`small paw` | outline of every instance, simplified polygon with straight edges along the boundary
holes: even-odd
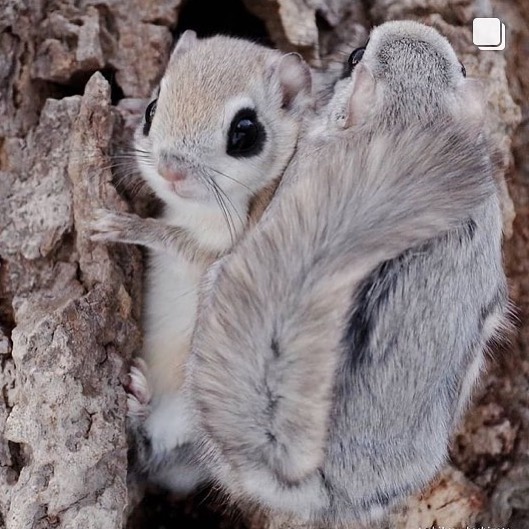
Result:
[[[136,419],[139,418],[144,419],[148,416],[150,409],[150,403],[152,395],[146,375],[147,369],[147,365],[143,360],[138,358],[134,362],[129,372],[129,380],[126,386],[127,396],[127,417]]]
[[[103,209],[99,209],[94,212],[93,220],[89,223],[90,239],[93,241],[119,241],[124,239],[131,226],[134,216],[129,214],[117,213]]]

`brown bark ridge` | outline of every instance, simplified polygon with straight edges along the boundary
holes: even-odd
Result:
[[[370,26],[392,19],[413,18],[433,25],[450,39],[470,75],[484,78],[489,108],[487,123],[503,152],[497,175],[504,191],[505,246],[512,296],[518,307],[519,329],[507,346],[495,352],[471,409],[453,440],[450,463],[431,487],[413,497],[386,522],[372,526],[398,528],[487,526],[529,528],[529,324],[529,163],[528,134],[529,68],[525,65],[529,44],[529,9],[525,1],[429,0],[227,0],[221,5],[211,0],[174,0],[146,1],[2,0],[0,10],[0,382],[0,529],[79,528],[244,527],[250,529],[307,528],[295,521],[246,509],[236,515],[212,500],[210,492],[182,503],[151,493],[129,516],[131,495],[127,488],[127,448],[124,424],[125,395],[122,387],[129,359],[139,350],[142,258],[137,248],[94,244],[86,236],[92,210],[100,206],[124,211],[130,207],[113,186],[111,149],[124,144],[142,101],[152,91],[166,62],[174,34],[190,27],[205,35],[220,32],[248,37],[302,53],[314,66],[328,67],[330,73],[352,48],[364,43]],[[471,40],[472,19],[477,16],[499,16],[507,24],[507,46],[505,52],[479,52]]]

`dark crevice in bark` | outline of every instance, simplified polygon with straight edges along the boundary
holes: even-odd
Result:
[[[9,338],[11,337],[11,333],[15,325],[14,313],[12,305],[12,299],[8,292],[8,262],[0,257],[0,331]]]
[[[22,444],[8,441],[8,448],[10,453],[11,459],[11,468],[15,476],[15,482],[17,481],[23,468],[28,464],[28,460],[26,455],[24,452],[24,447]]]
[[[95,71],[90,71],[78,72],[72,76],[72,78],[67,84],[47,82],[42,84],[47,85],[48,96],[56,99],[60,99],[71,96],[84,94],[86,84]],[[104,76],[109,83],[111,88],[111,96],[112,104],[117,104],[124,96],[123,90],[116,81],[116,71],[112,68],[106,68],[98,71]]]
[[[316,13],[316,23],[318,30],[319,33],[324,32],[329,32],[333,30],[333,28],[325,16],[325,15],[321,10],[317,10]]]
[[[199,37],[205,37],[217,34],[223,34],[248,39],[263,45],[273,45],[262,20],[248,12],[241,0],[226,0],[222,2],[215,0],[186,0],[183,4],[180,12],[179,21],[174,34],[178,37],[185,29],[192,29],[196,31]]]
[[[126,529],[159,529],[173,527],[177,527],[185,529],[248,529],[248,527],[242,520],[241,514],[231,507],[228,513],[225,507],[212,508],[212,491],[201,491],[186,500],[175,501],[170,494],[160,492],[156,494],[148,494],[138,506],[130,518]]]

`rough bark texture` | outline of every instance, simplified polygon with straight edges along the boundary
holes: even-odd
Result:
[[[221,32],[249,37],[302,53],[315,67],[341,61],[348,50],[364,43],[369,26],[394,18],[415,18],[434,25],[450,39],[470,75],[487,78],[488,124],[502,148],[504,159],[497,172],[505,189],[506,262],[520,323],[511,343],[496,352],[473,405],[452,444],[452,462],[429,490],[419,494],[393,514],[387,525],[398,528],[483,526],[529,528],[529,172],[529,69],[525,63],[529,48],[529,5],[523,0],[514,2],[460,0],[448,3],[440,0],[284,0],[207,2],[203,0],[118,1],[106,0],[0,0],[0,250],[0,386],[0,529],[74,528],[243,527],[251,529],[274,529],[305,526],[256,512],[228,513],[206,494],[178,503],[160,494],[150,494],[132,510],[138,493],[127,489],[127,446],[124,426],[125,396],[122,386],[129,359],[140,349],[141,253],[133,247],[94,245],[85,236],[92,209],[102,206],[124,210],[129,207],[112,183],[111,150],[124,144],[137,115],[137,99],[148,97],[162,71],[175,33],[192,26],[202,35]],[[471,18],[495,14],[507,22],[507,46],[505,52],[479,52],[471,42]],[[502,178],[506,172],[512,202]],[[136,199],[134,208],[146,203]]]

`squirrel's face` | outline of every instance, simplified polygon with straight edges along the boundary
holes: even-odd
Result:
[[[344,78],[337,86],[337,94],[331,107],[333,118],[347,127],[365,122],[404,127],[415,122],[430,123],[443,119],[468,119],[481,118],[483,109],[477,81],[466,78],[466,71],[448,41],[433,28],[413,21],[395,21],[382,24],[373,30],[365,47],[353,50],[344,68]]]
[[[221,207],[234,208],[240,216],[247,215],[238,204],[246,205],[249,199],[280,176],[295,148],[303,109],[309,101],[310,89],[310,75],[307,67],[298,56],[283,55],[248,42],[222,37],[200,40],[186,32],[177,45],[159,88],[146,110],[143,122],[136,134],[137,159],[144,177],[161,199],[170,204],[182,199],[200,202],[215,202]],[[284,75],[285,66],[296,75],[294,81]]]

